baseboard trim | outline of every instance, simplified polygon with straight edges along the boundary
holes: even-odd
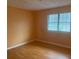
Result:
[[[65,45],[59,44],[53,42],[52,44],[52,42],[48,42],[43,40],[37,40],[35,41],[40,41],[41,42],[50,44],[58,46],[68,48],[72,48],[70,47]]]
[[[29,40],[31,41],[21,43],[11,47],[7,48],[7,50],[10,50],[14,48],[19,47],[23,45],[27,44],[34,41],[35,40]]]

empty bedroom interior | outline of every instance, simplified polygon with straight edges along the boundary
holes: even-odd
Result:
[[[7,0],[7,5],[8,3],[7,8],[7,34],[8,32],[7,37],[7,59],[71,59],[71,1],[69,0]]]

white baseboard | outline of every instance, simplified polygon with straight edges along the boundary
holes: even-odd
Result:
[[[36,40],[33,40],[26,42],[21,43],[14,46],[8,48],[7,50],[13,49],[14,48],[19,47],[23,45],[27,44],[34,41],[40,41],[41,42],[50,44],[58,46],[67,48],[71,48],[71,47],[64,45],[55,43],[49,42],[43,40],[39,40],[35,39]]]
[[[11,47],[7,48],[7,50],[13,49],[14,48],[19,47],[23,45],[27,44],[35,40],[29,40],[31,41],[21,43]]]
[[[58,44],[53,42],[49,42],[42,40],[37,40],[35,41],[40,41],[41,42],[50,44],[58,46],[68,48],[72,48],[66,45]]]

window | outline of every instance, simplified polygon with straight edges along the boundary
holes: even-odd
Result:
[[[71,16],[70,18],[70,13],[60,13],[56,14],[52,14],[48,16],[48,30],[51,31],[59,31],[70,32],[71,18],[70,20]]]

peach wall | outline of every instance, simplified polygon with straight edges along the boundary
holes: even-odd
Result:
[[[32,37],[33,30],[32,32],[33,28],[33,15],[31,11],[21,9],[12,7],[8,7],[8,13],[7,11],[8,16],[6,17],[8,17],[7,22],[7,28],[8,32],[7,30],[8,35],[7,33],[8,37],[7,39],[9,40],[7,40],[8,42],[8,48],[21,43],[29,41],[33,36]]]
[[[35,13],[36,17],[35,20],[36,18],[36,34],[37,32],[36,37],[37,40],[41,40],[53,43],[55,43],[63,45],[70,47],[71,43],[71,34],[70,33],[62,32],[52,32],[47,30],[47,18],[48,14],[51,14],[61,12],[70,12],[71,8],[70,6],[63,6],[65,7],[54,8],[46,10],[42,10],[38,11]]]

